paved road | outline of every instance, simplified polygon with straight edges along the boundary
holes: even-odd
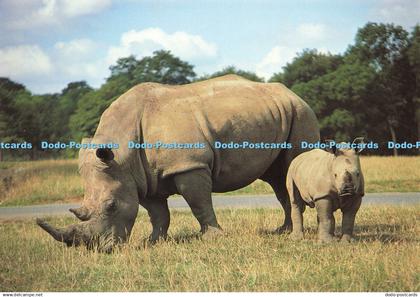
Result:
[[[67,209],[77,207],[79,206],[76,204],[49,204],[47,205],[42,205],[18,207],[0,207],[0,220],[31,218],[37,217],[57,215],[72,215]],[[238,195],[236,196],[214,196],[213,203],[216,208],[260,208],[281,207],[274,195]],[[412,193],[377,193],[367,194],[363,199],[363,205],[382,205],[386,204],[391,205],[405,205],[420,204],[420,192],[414,192]],[[172,208],[179,209],[188,208],[188,206],[184,200],[180,197],[169,198],[169,207]],[[140,211],[144,211],[144,209],[140,207]]]

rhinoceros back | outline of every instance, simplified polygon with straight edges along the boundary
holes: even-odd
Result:
[[[306,126],[309,132],[309,141],[319,138],[316,119],[311,109],[296,95],[280,84],[255,83],[236,76],[226,76],[216,79],[183,86],[157,88],[154,93],[156,98],[153,103],[145,106],[141,123],[143,133],[142,138],[145,143],[203,143],[205,148],[146,150],[148,164],[154,175],[164,178],[174,174],[199,168],[210,170],[213,178],[213,190],[222,192],[236,189],[244,186],[261,177],[279,155],[281,149],[217,149],[214,143],[282,143],[290,140],[295,142],[295,138],[305,137],[305,130],[301,127]],[[294,154],[298,154],[298,148],[293,148]],[[291,140],[292,132],[296,136]]]

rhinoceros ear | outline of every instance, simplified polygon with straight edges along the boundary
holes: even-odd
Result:
[[[353,140],[352,144],[356,144],[357,146],[356,150],[355,148],[356,154],[358,154],[365,149],[365,146],[362,144],[365,144],[364,137],[358,137]]]
[[[114,158],[114,154],[111,149],[107,148],[97,148],[95,154],[96,152],[96,156],[104,162],[108,162],[113,160]]]
[[[331,153],[334,154],[336,153],[336,150],[335,141],[330,139],[325,139],[324,143],[325,142],[327,146],[326,149],[326,151]]]

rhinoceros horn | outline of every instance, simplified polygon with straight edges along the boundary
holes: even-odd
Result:
[[[79,224],[74,224],[69,226],[65,228],[56,228],[52,226],[43,220],[38,218],[37,217],[36,223],[43,229],[51,235],[55,240],[66,243],[68,247],[74,245],[76,246],[85,240],[83,239],[89,238],[89,234],[84,234],[87,230]]]
[[[68,247],[69,246],[77,246],[83,243],[87,246],[88,249],[96,249],[101,252],[109,253],[113,250],[114,246],[117,242],[114,238],[113,233],[110,231],[102,232],[101,235],[98,231],[98,222],[92,221],[76,223],[64,228],[56,228],[41,219],[37,218],[36,223],[43,229],[51,235],[55,240],[66,243]]]
[[[90,219],[90,213],[88,209],[84,206],[82,206],[78,208],[70,208],[69,211],[73,213],[76,217],[82,221],[86,221]]]

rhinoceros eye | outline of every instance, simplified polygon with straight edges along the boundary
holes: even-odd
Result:
[[[117,207],[117,205],[116,201],[110,201],[106,206],[106,210],[109,212],[115,211]]]

